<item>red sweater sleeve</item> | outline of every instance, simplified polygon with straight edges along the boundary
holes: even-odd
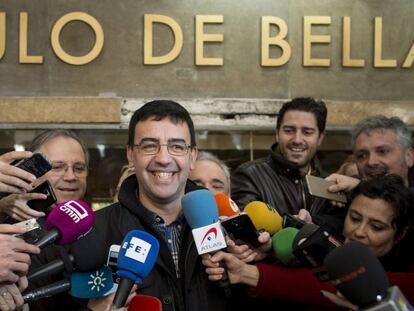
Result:
[[[257,267],[260,273],[258,285],[254,288],[250,288],[250,292],[251,296],[274,299],[285,302],[289,302],[311,306],[329,307],[341,309],[322,296],[320,293],[321,290],[325,290],[336,293],[335,287],[329,282],[323,283],[316,278],[310,270],[303,268],[293,268],[269,264],[259,263]]]
[[[260,263],[256,265],[259,271],[259,281],[257,287],[251,287],[249,291],[250,295],[254,297],[269,298],[285,302],[289,302],[312,306],[328,307],[341,309],[333,304],[327,299],[321,296],[320,291],[324,290],[336,293],[335,287],[329,282],[322,282],[317,279],[309,269],[301,268],[292,268],[269,264]],[[410,303],[414,305],[414,271],[408,272],[386,272],[391,284],[399,287],[399,288]]]

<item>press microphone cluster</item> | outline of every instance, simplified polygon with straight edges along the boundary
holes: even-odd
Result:
[[[359,242],[353,241],[338,248],[328,254],[324,260],[324,264],[333,284],[342,295],[353,304],[358,306],[361,310],[380,311],[402,310],[407,311],[413,310],[413,308],[401,292],[397,286],[390,286],[387,276],[382,265],[374,254],[370,250],[367,246]]]
[[[221,223],[226,232],[231,238],[237,242],[246,243],[254,248],[262,246],[260,242],[258,242],[258,238],[261,232],[266,231],[272,235],[281,230],[283,219],[275,209],[269,205],[263,202],[257,201],[250,202],[244,209],[242,213],[235,203],[227,196],[223,194],[216,194],[215,199],[217,203]]]

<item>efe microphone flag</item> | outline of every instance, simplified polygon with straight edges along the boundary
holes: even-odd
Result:
[[[120,308],[124,306],[134,283],[141,284],[143,280],[151,271],[156,261],[159,250],[159,243],[157,239],[149,233],[139,230],[131,230],[125,237],[121,245],[118,256],[117,267],[117,274],[121,279],[114,298],[113,305],[116,308]]]

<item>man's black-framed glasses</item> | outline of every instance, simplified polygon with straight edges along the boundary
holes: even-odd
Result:
[[[185,141],[178,140],[174,140],[170,141],[166,144],[162,144],[157,140],[147,140],[143,139],[139,144],[134,144],[134,147],[141,153],[145,155],[153,155],[157,154],[160,150],[162,146],[166,146],[167,150],[170,155],[178,156],[182,156],[188,154],[188,150],[192,148],[191,145],[187,145]]]

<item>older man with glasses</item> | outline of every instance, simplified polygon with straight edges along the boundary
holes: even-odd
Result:
[[[85,195],[87,184],[88,166],[89,154],[84,144],[75,132],[67,130],[49,130],[41,133],[33,139],[28,149],[33,152],[41,152],[52,163],[52,169],[47,173],[35,181],[34,186],[38,185],[47,179],[52,186],[58,202],[61,202],[73,199],[82,199]],[[44,212],[34,210],[27,206],[27,201],[34,199],[45,199],[46,195],[35,193],[23,193],[21,194],[12,194],[0,200],[0,211],[17,220],[22,220],[44,216]]]
[[[44,131],[34,138],[28,150],[41,152],[51,163],[52,169],[47,173],[36,181],[38,185],[45,180],[49,181],[55,193],[58,203],[69,200],[82,200],[86,192],[88,171],[89,155],[85,145],[75,132],[68,130],[59,130]],[[43,310],[74,310],[79,308],[79,303],[66,293],[62,293],[57,295],[36,301],[30,304],[30,311]],[[29,273],[38,267],[48,263],[56,259],[63,259],[68,262],[67,248],[56,245],[51,245],[43,250],[39,255],[32,257],[32,263]],[[59,273],[52,276],[29,284],[29,290],[50,284],[61,280],[67,276],[66,273]],[[42,223],[43,217],[40,220]]]

